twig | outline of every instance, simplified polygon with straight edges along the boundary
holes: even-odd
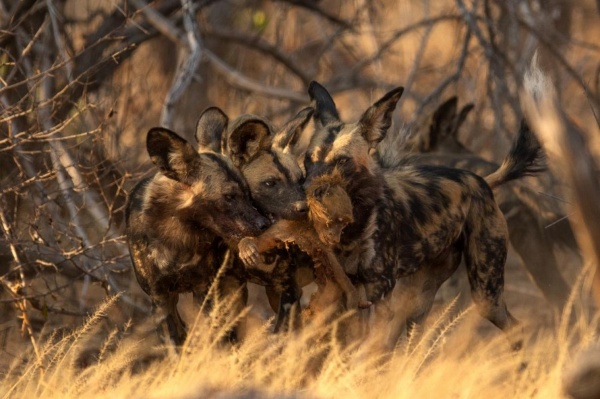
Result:
[[[27,285],[25,277],[24,270],[21,266],[22,264],[18,249],[14,244],[14,236],[10,225],[4,213],[3,207],[0,206],[0,222],[2,226],[3,235],[5,236],[8,241],[11,254],[14,260],[19,267],[19,282],[14,282],[4,279],[0,279],[1,284],[6,287],[10,294],[15,298],[19,298],[21,300],[16,301],[15,305],[21,314],[22,324],[22,331],[26,331],[35,353],[38,362],[41,369],[43,369],[42,362],[38,346],[35,338],[33,332],[27,311],[27,301],[21,298],[21,295],[26,294],[26,289]]]
[[[174,80],[164,102],[160,120],[161,125],[168,128],[172,126],[173,110],[174,105],[177,103],[192,81],[195,72],[201,60],[202,56],[201,38],[195,12],[192,6],[191,0],[181,0],[182,4],[183,20],[186,33],[184,41],[189,53],[184,56],[184,60],[179,63]]]
[[[356,63],[351,69],[348,75],[351,76],[357,74],[372,63],[381,58],[382,54],[386,51],[402,37],[407,34],[419,28],[432,26],[439,22],[446,21],[457,21],[461,19],[461,17],[457,15],[443,15],[422,20],[407,26],[397,31],[381,45],[376,53],[365,59]]]
[[[458,80],[463,70],[468,53],[469,46],[471,38],[471,31],[467,26],[467,30],[457,65],[454,73],[446,78],[429,94],[423,100],[417,111],[414,115],[409,124],[409,125],[413,125],[428,104],[435,99],[437,99],[449,84]]]
[[[56,47],[61,57],[65,63],[65,67],[69,81],[72,77],[72,71],[73,69],[71,63],[67,61],[71,58],[68,55],[66,49],[66,45],[63,38],[60,34],[58,26],[59,25],[57,11],[55,6],[53,0],[46,0],[46,4],[50,18],[52,29],[53,35],[56,45]]]
[[[221,59],[209,50],[205,49],[204,54],[205,56],[222,76],[232,85],[242,89],[248,90],[257,94],[261,94],[267,96],[292,101],[298,103],[307,103],[308,99],[306,95],[280,88],[267,86],[259,82],[250,79],[231,67]]]
[[[220,39],[236,42],[257,50],[272,57],[300,79],[305,86],[307,86],[313,78],[307,73],[302,68],[296,65],[287,55],[283,53],[276,47],[267,42],[258,36],[249,36],[244,33],[240,33],[233,31],[227,31],[214,27],[202,27],[202,32],[207,36],[211,36]]]
[[[142,0],[128,0],[128,2],[141,11],[144,15],[150,24],[166,37],[173,42],[182,44],[186,42],[186,36],[178,29],[166,18],[158,11],[150,7]]]
[[[570,204],[570,202],[564,199],[554,195],[540,191],[538,191],[538,193],[549,197],[557,200],[564,203],[569,204]]]
[[[304,8],[313,12],[331,22],[342,27],[342,28],[352,30],[352,25],[342,20],[337,17],[326,12],[315,4],[316,3],[312,1],[300,0],[274,0],[277,1],[284,2]]]
[[[510,67],[510,64],[503,53],[497,49],[496,45],[493,41],[494,37],[494,33],[489,20],[490,16],[486,15],[484,22],[489,28],[489,40],[486,40],[483,33],[477,24],[474,11],[467,10],[463,0],[456,0],[456,3],[465,21],[483,49],[490,66],[490,70],[495,78],[488,76],[488,90],[491,94],[491,98],[495,115],[494,122],[501,131],[507,132],[504,122],[504,118],[501,114],[502,109],[500,97],[501,93],[504,97],[510,99],[510,92],[506,84],[504,74],[504,66]],[[512,108],[515,115],[520,114],[517,101],[508,101],[508,105]],[[484,8],[487,13],[491,12],[487,6],[487,0],[484,0]],[[501,90],[494,90],[491,83],[493,83]],[[473,9],[477,6],[474,4]]]
[[[426,27],[418,47],[417,53],[414,60],[412,67],[408,74],[404,88],[405,92],[411,92],[412,87],[423,56],[425,52],[433,26],[432,24],[426,25],[426,26]],[[424,1],[424,6],[428,15],[429,13],[429,1]]]

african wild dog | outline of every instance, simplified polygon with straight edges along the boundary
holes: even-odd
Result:
[[[371,154],[386,134],[391,124],[391,115],[402,93],[402,88],[393,89],[366,110],[357,123],[347,124],[340,120],[334,101],[324,87],[313,81],[308,90],[315,107],[316,130],[311,140],[305,160],[308,179],[328,173],[337,165],[348,182],[348,192],[354,209],[354,222],[343,231],[338,251],[340,262],[355,282],[364,285],[367,299],[374,303],[388,298],[398,278],[421,274],[432,277],[420,294],[422,300],[416,303],[409,317],[410,322],[419,322],[429,311],[441,279],[447,279],[456,268],[464,254],[473,299],[480,313],[503,331],[517,325],[517,321],[508,311],[503,297],[504,271],[507,249],[507,226],[490,187],[538,171],[540,147],[532,135],[520,136],[501,168],[488,178],[489,182],[469,171],[437,166],[407,164],[392,168],[381,168]],[[521,343],[513,342],[515,348]]]
[[[297,161],[303,154],[303,149],[297,142],[306,125],[310,121],[313,110],[310,106],[301,111],[280,129],[275,131],[269,122],[263,118],[252,115],[242,115],[230,124],[226,134],[208,129],[198,129],[197,141],[227,155],[240,170],[248,184],[254,206],[272,221],[306,219],[308,208],[303,187],[304,175]],[[265,286],[271,304],[281,317],[277,320],[283,320],[287,318],[289,307],[299,299],[300,293],[294,281],[297,261],[310,265],[311,259],[301,252],[291,254],[284,248],[275,248],[265,254],[265,260],[277,273],[261,273],[257,270],[250,272],[245,271],[244,267],[234,250],[232,269],[238,278],[238,284],[243,285],[249,281]],[[310,273],[302,269],[299,273],[305,275]]]
[[[338,245],[343,228],[353,221],[351,201],[345,190],[345,181],[339,172],[334,171],[333,173],[316,177],[307,188],[307,201],[309,206],[308,219],[302,220],[281,220],[272,225],[258,237],[249,237],[241,240],[239,246],[239,256],[244,262],[250,274],[257,268],[267,271],[272,278],[277,278],[278,273],[290,274],[290,270],[270,265],[264,266],[260,260],[260,254],[273,250],[274,248],[293,245],[311,257],[314,263],[314,269],[317,285],[323,287],[327,280],[331,279],[342,290],[346,300],[346,309],[350,310],[359,307],[363,308],[368,307],[369,303],[359,303],[358,294],[332,250],[333,246]],[[279,331],[285,319],[283,314],[278,314],[275,330]],[[298,285],[302,283],[296,279],[291,282]]]
[[[186,327],[176,308],[180,292],[193,292],[195,300],[200,300],[206,293],[223,261],[228,247],[236,248],[239,240],[244,237],[256,235],[268,227],[268,220],[252,206],[249,188],[242,175],[227,157],[203,147],[197,152],[192,145],[175,133],[163,128],[152,128],[147,135],[147,151],[152,161],[159,169],[155,175],[138,183],[130,194],[126,212],[126,234],[136,276],[141,287],[151,298],[155,316],[161,319],[165,316],[171,338],[179,346],[186,340]],[[209,108],[202,114],[198,127],[208,131],[201,134],[217,134],[227,126],[227,117],[217,108]],[[227,273],[219,281],[220,288],[225,291],[237,288],[236,279],[231,280]]]
[[[534,281],[546,298],[560,313],[568,299],[571,289],[561,275],[557,260],[553,251],[553,246],[559,246],[576,249],[575,239],[569,223],[565,220],[559,223],[554,222],[565,218],[560,209],[546,197],[541,196],[529,187],[523,184],[498,187],[494,192],[495,197],[507,220],[510,242]],[[405,151],[417,155],[408,160],[413,163],[443,165],[472,171],[481,176],[487,175],[498,169],[499,165],[487,161],[467,150],[458,139],[458,130],[473,106],[469,103],[458,112],[457,97],[452,97],[439,106],[431,119],[427,130],[415,136],[413,140],[405,145]],[[403,150],[400,146],[389,143],[380,147],[391,150],[382,163],[396,162],[407,155],[397,153]],[[521,128],[528,128],[524,123]]]

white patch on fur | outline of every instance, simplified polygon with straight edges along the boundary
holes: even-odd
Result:
[[[539,67],[538,54],[536,50],[532,59],[530,67],[526,72],[524,76],[524,88],[527,93],[538,105],[550,99],[555,97],[555,90],[550,80]]]

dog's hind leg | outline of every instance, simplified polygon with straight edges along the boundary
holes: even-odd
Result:
[[[466,239],[465,260],[468,276],[471,287],[471,296],[480,314],[506,333],[512,348],[517,351],[522,345],[522,339],[513,335],[520,324],[508,311],[504,298],[504,271],[507,254],[507,229],[505,219],[495,203],[474,200],[466,228],[467,235]]]
[[[274,328],[275,333],[285,330],[289,327],[292,331],[299,327],[299,322],[300,300],[302,291],[293,280],[280,295],[278,311]]]
[[[165,320],[168,328],[170,338],[176,346],[181,346],[185,341],[187,336],[186,327],[177,309],[178,298],[178,294],[171,293],[167,296],[153,297],[153,311],[155,319],[159,321]]]

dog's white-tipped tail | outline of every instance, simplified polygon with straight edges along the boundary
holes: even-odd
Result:
[[[564,125],[558,107],[556,92],[553,84],[550,79],[539,66],[538,54],[536,50],[533,56],[529,70],[524,74],[523,89],[520,96],[523,109],[527,120],[533,129],[537,134],[544,148],[547,153],[555,153],[560,150],[558,141],[564,130]]]

